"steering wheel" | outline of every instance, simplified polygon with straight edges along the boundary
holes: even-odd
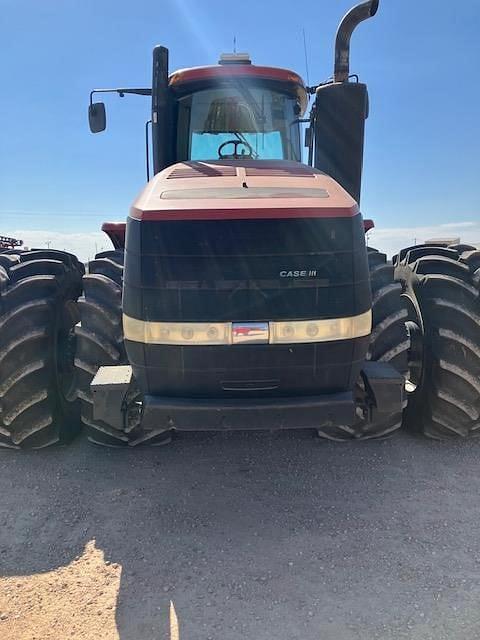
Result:
[[[218,153],[219,159],[236,159],[245,157],[252,158],[254,154],[254,150],[253,149],[248,142],[241,140],[237,139],[234,139],[223,142],[218,149]],[[234,151],[232,154],[222,153],[222,150],[228,145],[234,145]],[[243,146],[248,152],[247,154],[244,150],[240,155],[237,150],[239,146]]]

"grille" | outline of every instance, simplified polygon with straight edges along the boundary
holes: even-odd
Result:
[[[221,165],[217,166],[200,163],[193,164],[183,164],[173,169],[167,179],[193,178],[210,177],[236,177],[236,168],[232,166],[225,166]]]

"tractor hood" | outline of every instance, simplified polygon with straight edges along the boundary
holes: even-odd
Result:
[[[332,393],[351,389],[358,376],[369,341],[364,333],[347,339],[322,343],[285,340],[283,344],[232,345],[205,340],[191,347],[189,329],[214,326],[215,330],[236,323],[282,324],[362,317],[370,313],[371,297],[363,224],[356,203],[333,179],[305,165],[284,161],[227,160],[210,162],[186,162],[167,168],[150,181],[135,203],[127,222],[123,301],[124,327],[130,364],[143,392],[155,395],[189,397],[283,395],[316,394],[320,388]],[[180,339],[171,341],[158,333],[166,328],[180,331]]]
[[[143,220],[190,220],[296,218],[348,218],[358,214],[358,206],[351,196],[331,178],[315,169],[299,163],[281,160],[220,160],[204,162],[194,161],[175,164],[159,173],[149,182],[133,204],[130,214],[132,218]]]

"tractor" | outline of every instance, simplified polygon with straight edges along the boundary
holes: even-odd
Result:
[[[133,204],[126,222],[103,224],[114,249],[98,254],[85,268],[73,255],[58,251],[9,249],[0,256],[0,445],[15,448],[38,448],[71,439],[82,425],[92,442],[107,446],[164,445],[175,431],[254,429],[309,429],[323,438],[342,441],[387,437],[403,426],[434,438],[465,437],[480,433],[480,252],[468,245],[439,246],[432,244],[407,247],[389,262],[386,255],[366,245],[365,233],[374,223],[361,217],[360,206],[365,123],[369,112],[368,88],[350,70],[350,39],[357,25],[376,14],[379,0],[368,0],[352,8],[341,21],[336,37],[333,77],[310,87],[293,71],[252,64],[247,54],[224,54],[217,65],[170,71],[168,49],[154,47],[152,87],[93,90],[90,95],[89,122],[93,134],[106,129],[106,104],[94,101],[99,92],[151,97],[151,119],[146,126],[148,183]]]

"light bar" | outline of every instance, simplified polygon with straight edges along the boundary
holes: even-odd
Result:
[[[286,322],[270,322],[270,343],[274,344],[283,343],[301,343],[320,342],[351,339],[368,335],[371,331],[371,323],[372,321],[371,310],[357,316],[332,319]]]
[[[242,332],[251,325],[252,333],[258,333],[258,323],[198,323],[183,322],[179,323],[142,321],[123,314],[123,326],[125,339],[146,344],[156,344],[186,346],[225,345],[231,345],[243,342],[237,339],[238,325],[241,324]],[[370,309],[361,315],[341,318],[300,321],[288,321],[261,323],[267,326],[263,330],[263,340],[253,340],[258,344],[278,344],[311,343],[352,339],[369,335],[371,331],[372,314]],[[244,342],[250,342],[245,338]]]
[[[124,335],[126,339],[147,344],[184,345],[221,345],[230,344],[232,332],[232,323],[196,323],[184,322],[178,323],[141,321],[123,314],[123,321]]]

